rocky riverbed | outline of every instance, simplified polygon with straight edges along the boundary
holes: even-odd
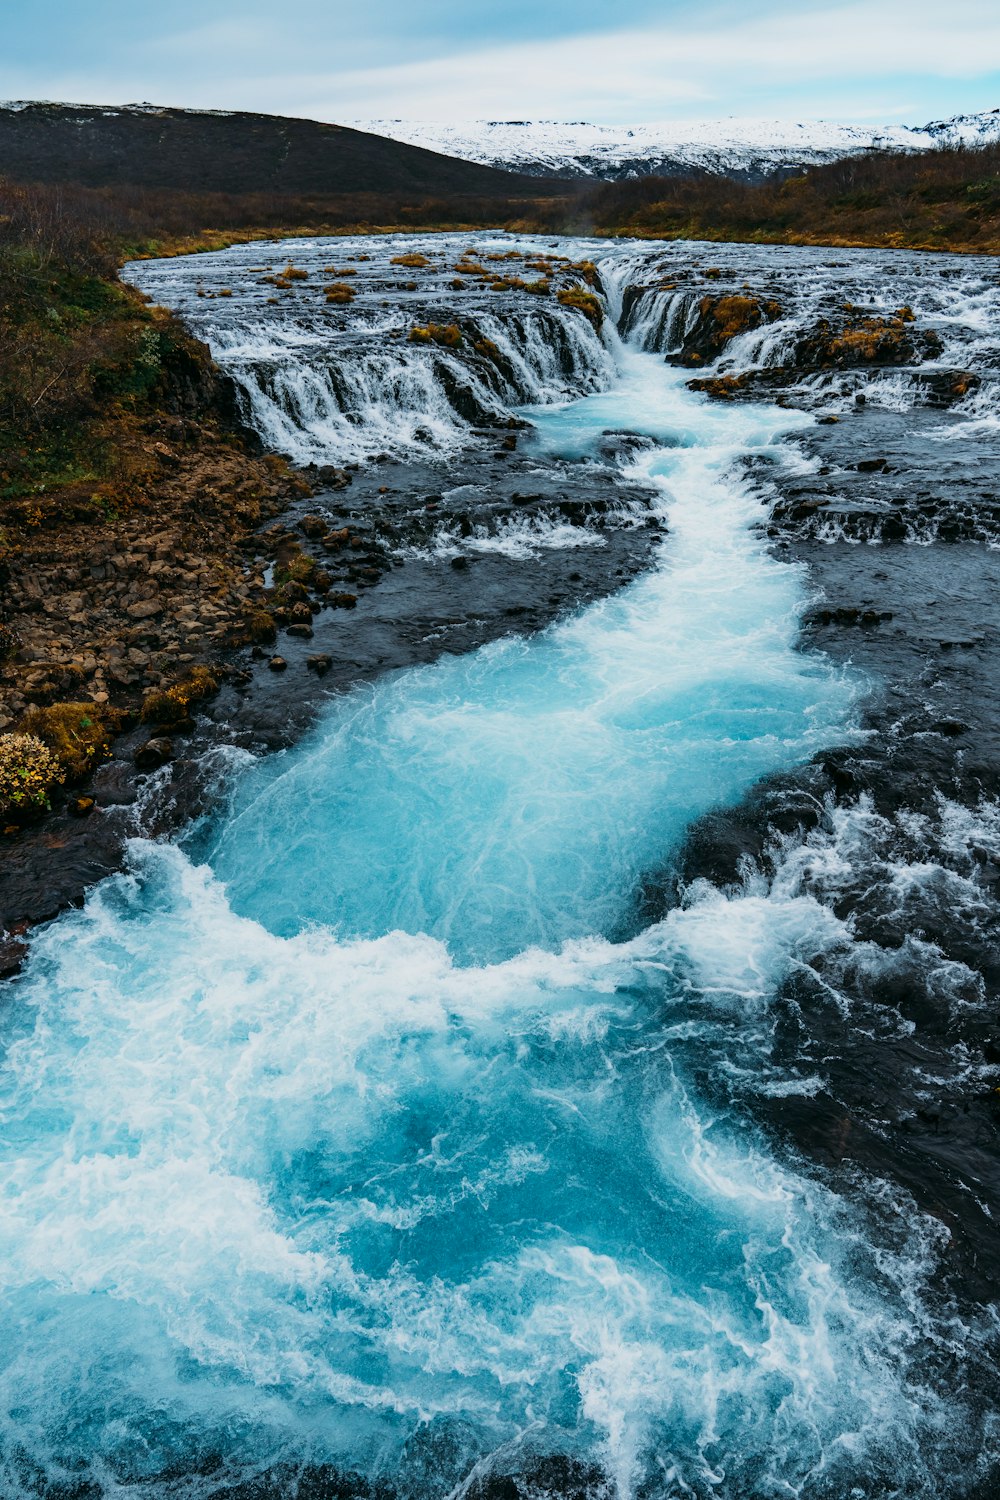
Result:
[[[621,586],[644,568],[663,530],[640,483],[623,490],[617,473],[567,465],[540,467],[502,434],[493,453],[471,445],[457,466],[432,460],[290,470],[222,443],[197,457],[161,488],[164,518],[178,498],[198,515],[198,552],[188,528],[136,536],[122,526],[95,542],[83,565],[67,563],[61,550],[32,554],[11,594],[11,616],[27,645],[8,667],[12,724],[28,704],[79,696],[126,711],[107,760],[60,795],[45,821],[7,829],[0,863],[0,923],[8,932],[3,962],[12,973],[24,951],[21,935],[35,922],[52,917],[120,863],[124,841],[137,833],[175,831],[197,813],[216,778],[207,751],[227,746],[267,752],[293,742],[329,694],[380,673],[472,648],[511,630],[532,632],[574,607]],[[211,529],[206,490],[222,500],[249,471],[260,487],[268,483],[270,519],[251,532],[221,504]],[[208,664],[212,692],[162,722],[143,708],[195,665]],[[69,623],[86,678],[55,656]]]

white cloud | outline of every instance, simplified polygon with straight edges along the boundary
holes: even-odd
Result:
[[[549,116],[641,121],[665,117],[698,100],[712,105],[712,112],[731,113],[730,99],[768,90],[808,93],[812,84],[834,85],[830,93],[863,80],[880,80],[889,86],[896,77],[977,78],[1000,69],[1000,6],[971,0],[950,11],[936,3],[878,0],[792,13],[780,9],[738,24],[703,27],[665,26],[586,35],[556,41],[521,43],[404,65],[339,72],[325,79],[299,80],[300,92],[335,119],[359,114],[435,118]]]
[[[765,115],[900,119],[910,115],[921,124],[928,107],[879,106],[877,101],[942,94],[974,110],[999,102],[988,95],[988,75],[1000,73],[1000,9],[995,0],[967,0],[949,10],[936,0],[836,0],[821,8],[784,8],[781,3],[749,15],[690,16],[657,25],[450,52],[377,67],[358,67],[349,51],[336,51],[321,31],[304,33],[267,20],[242,24],[211,22],[132,50],[125,61],[108,56],[101,70],[27,74],[0,63],[0,95],[106,102],[146,99],[161,103],[306,115],[335,121],[388,116],[461,121],[470,118],[584,118],[607,123],[641,123],[685,116]],[[963,84],[979,79],[975,94]]]

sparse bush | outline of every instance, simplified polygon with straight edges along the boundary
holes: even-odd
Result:
[[[82,779],[100,762],[110,755],[112,738],[121,723],[119,715],[91,702],[70,702],[29,709],[20,726],[27,734],[38,739],[56,756],[65,776],[72,781]]]
[[[258,644],[271,643],[276,639],[277,631],[273,616],[267,610],[257,610],[250,614],[246,621],[247,640]]]
[[[147,695],[143,702],[141,716],[144,722],[168,725],[176,723],[189,717],[191,704],[213,695],[218,689],[218,680],[206,666],[196,666],[184,677],[167,689],[155,691]]]
[[[397,256],[391,259],[391,264],[412,268],[423,268],[429,266],[431,263],[430,259],[421,253],[414,252]]]
[[[0,816],[15,817],[39,813],[48,809],[50,793],[64,778],[64,773],[55,755],[37,736],[21,733],[0,734]]]

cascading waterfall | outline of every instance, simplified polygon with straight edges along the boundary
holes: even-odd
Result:
[[[971,1460],[977,1438],[935,1384],[935,1368],[974,1334],[935,1315],[926,1293],[937,1231],[914,1213],[869,1219],[774,1151],[743,1117],[719,1105],[693,1059],[700,1041],[718,1069],[758,1070],[790,1095],[815,1087],[808,1077],[774,1076],[769,1005],[786,976],[850,945],[849,925],[795,888],[722,893],[701,885],[647,926],[650,892],[695,815],[849,734],[861,683],[796,648],[804,576],[773,559],[758,531],[763,491],[742,476],[742,459],[794,462],[781,440],[809,419],[775,407],[709,408],[635,336],[596,335],[577,311],[556,312],[564,353],[555,359],[545,321],[483,313],[519,378],[490,397],[532,420],[538,466],[553,452],[587,461],[608,429],[653,439],[632,461],[658,490],[670,533],[649,576],[548,631],[394,676],[334,701],[303,745],[236,774],[227,808],[180,847],[136,843],[131,868],[39,934],[5,1022],[0,1161],[0,1445],[3,1494],[209,1498],[278,1474],[287,1495],[305,1466],[328,1465],[415,1498],[470,1493],[510,1474],[626,1496],[937,1496],[941,1474]],[[312,454],[412,438],[404,412],[448,446],[464,419],[439,403],[444,354],[407,347],[372,365],[368,330],[286,349],[285,398],[219,339],[217,352]],[[609,251],[600,265],[609,309],[617,314],[641,251]],[[197,275],[231,285],[256,246],[202,259]],[[337,400],[303,395],[322,363],[341,372]],[[157,295],[191,270],[165,263],[142,273]],[[341,1477],[336,1494],[367,1493],[361,1481]],[[350,241],[308,251],[344,257]]]

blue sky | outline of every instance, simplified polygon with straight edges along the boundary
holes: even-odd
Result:
[[[736,115],[920,123],[946,115],[1000,106],[1000,0],[813,0],[725,0],[698,4],[685,0],[507,0],[501,7],[463,0],[240,0],[168,0],[0,0],[0,98],[44,98],[103,103],[141,101],[218,108],[241,108],[338,120],[393,116],[448,120],[479,118],[586,119],[609,124]]]

